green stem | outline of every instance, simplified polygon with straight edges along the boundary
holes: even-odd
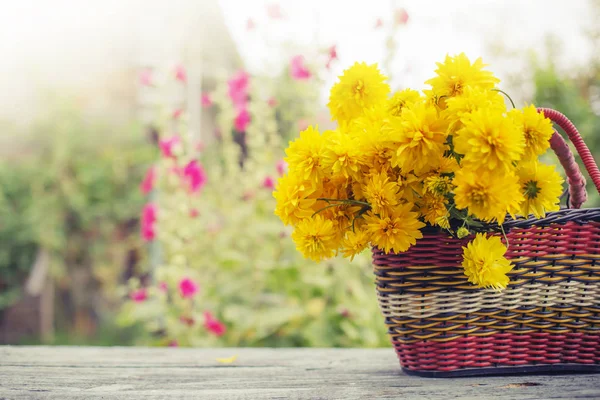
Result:
[[[329,203],[332,202],[339,202],[343,204],[354,204],[363,206],[371,208],[371,206],[369,203],[361,201],[349,199],[337,199],[321,198],[317,198],[317,200],[325,201]]]
[[[512,99],[507,93],[500,89],[494,88],[493,91],[495,91],[499,92],[503,94],[508,98],[511,103],[514,109],[515,108],[516,108],[514,101]]]
[[[314,214],[310,217],[313,217],[317,214],[327,209],[334,207],[343,206],[344,204],[342,203],[340,204],[330,204],[320,209],[313,213]]]
[[[500,225],[501,230],[503,235],[506,242],[506,245],[508,251],[509,245],[509,241],[504,229],[503,225]]]

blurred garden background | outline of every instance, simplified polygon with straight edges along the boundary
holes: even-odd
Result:
[[[273,187],[285,168],[283,148],[307,125],[331,126],[326,109],[327,91],[338,75],[356,61],[379,64],[395,90],[408,87],[419,90],[444,55],[464,52],[473,60],[481,56],[502,81],[500,86],[520,106],[528,103],[560,110],[575,122],[596,157],[600,150],[600,1],[500,0],[429,1],[374,0],[369,2],[236,0],[88,0],[25,1],[5,3],[0,18],[0,86],[0,343],[189,346],[388,346],[388,341],[377,305],[368,252],[350,262],[338,258],[320,265],[303,258],[294,248],[289,231],[274,214]],[[600,206],[599,197],[591,195],[586,207]]]

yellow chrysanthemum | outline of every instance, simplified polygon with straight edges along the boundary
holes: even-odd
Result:
[[[504,222],[507,213],[513,215],[518,212],[520,204],[523,200],[523,195],[521,192],[517,177],[511,172],[505,174],[484,169],[476,172],[468,170],[461,170],[456,173],[453,183],[456,186],[454,190],[456,207],[459,209],[468,209],[469,213],[482,220],[490,222],[496,220],[500,223]]]
[[[357,140],[357,144],[363,156],[363,163],[366,170],[374,169],[379,170],[390,167],[390,160],[395,149],[389,130],[385,128],[389,122],[389,115],[382,107],[365,111],[365,115],[354,120],[350,127],[350,135]]]
[[[464,88],[462,95],[460,96],[448,98],[446,101],[446,108],[443,115],[455,123],[460,122],[463,117],[473,112],[484,108],[497,110],[500,112],[506,112],[506,106],[503,98],[499,92],[480,88],[481,87],[471,87],[469,86]]]
[[[371,239],[371,243],[387,253],[393,252],[397,253],[406,251],[410,246],[415,244],[417,239],[423,238],[420,229],[426,225],[418,220],[418,213],[410,211],[414,206],[411,203],[397,206],[391,214],[382,214],[378,215],[370,212],[365,215],[366,226],[365,228],[367,233]]]
[[[424,179],[424,186],[426,191],[430,193],[438,196],[442,196],[448,194],[453,189],[452,178],[448,176],[444,176],[436,174],[431,175]]]
[[[445,120],[439,118],[436,109],[423,103],[418,103],[404,109],[401,117],[393,119],[390,123],[390,127],[392,138],[396,143],[397,149],[392,158],[392,165],[400,167],[402,171],[407,172],[414,170],[416,174],[424,173],[439,166],[439,161],[446,148],[447,124]]]
[[[439,166],[435,171],[436,173],[441,174],[448,174],[456,172],[459,168],[459,165],[457,161],[454,157],[442,157],[439,162]]]
[[[343,256],[352,259],[358,254],[365,250],[369,244],[370,240],[369,236],[364,230],[360,229],[348,230],[344,239],[342,242],[342,252]]]
[[[331,90],[328,106],[333,120],[340,122],[348,122],[362,115],[364,110],[373,107],[384,104],[390,91],[389,85],[385,82],[387,77],[381,74],[376,64],[370,66],[365,63],[356,63],[351,67],[344,71],[343,75],[339,77],[339,82],[334,85]]]
[[[405,107],[415,103],[421,99],[421,95],[417,91],[410,89],[406,89],[401,91],[396,92],[388,101],[388,109],[389,113],[393,116],[399,117],[402,111]]]
[[[449,217],[446,215],[436,219],[435,224],[436,225],[444,229],[450,229],[451,226],[450,225]]]
[[[427,193],[419,200],[417,204],[419,208],[420,213],[423,217],[425,221],[431,225],[436,225],[438,220],[444,217],[448,218],[448,213],[446,205],[446,200],[443,196],[439,196]]]
[[[499,238],[495,236],[487,237],[483,233],[478,233],[475,238],[463,248],[463,260],[462,264],[465,274],[470,282],[482,288],[491,288],[500,291],[506,288],[509,282],[508,272],[512,270],[513,266],[509,260],[505,258],[506,248]]]
[[[340,240],[343,236],[345,231],[351,227],[353,219],[355,218],[356,214],[360,211],[361,207],[356,205],[348,204],[341,204],[334,207],[330,207],[324,210],[319,213],[322,217],[331,221],[340,236]]]
[[[536,162],[523,163],[518,166],[517,173],[524,198],[524,200],[521,205],[521,210],[520,214],[527,217],[529,214],[533,214],[536,218],[543,218],[546,212],[559,210],[560,196],[562,192],[563,179],[552,165],[547,165],[534,161]]]
[[[290,142],[289,146],[286,150],[287,157],[285,159],[288,164],[288,168],[296,174],[302,179],[308,182],[315,188],[323,178],[325,174],[322,165],[325,152],[325,141],[322,135],[318,131],[318,129],[311,126],[300,133],[300,137],[294,141]]]
[[[333,132],[329,137],[327,141],[322,162],[323,167],[326,172],[334,176],[338,175],[348,179],[349,178],[359,179],[360,172],[364,163],[364,157],[357,139],[345,136],[339,130]]]
[[[407,202],[412,203],[416,202],[416,198],[422,196],[424,193],[423,180],[419,177],[418,177],[412,173],[409,173],[404,175],[400,175],[398,181],[402,191],[401,198]]]
[[[389,211],[398,204],[398,200],[400,189],[399,185],[395,182],[390,180],[386,173],[378,173],[372,175],[367,179],[363,188],[362,193],[367,202],[371,205],[372,210],[376,214]]]
[[[314,189],[307,182],[300,179],[296,176],[292,174],[288,174],[279,179],[276,189],[273,194],[276,200],[276,204],[275,215],[279,216],[283,223],[287,225],[296,224],[302,220],[310,217],[314,212],[313,208],[316,202],[316,199],[310,199],[307,197],[314,193]]]
[[[470,231],[466,227],[462,226],[456,232],[457,237],[460,239],[464,238],[470,235]]]
[[[510,111],[509,116],[512,117],[519,129],[524,133],[525,143],[525,151],[523,156],[523,160],[532,160],[546,151],[549,147],[549,141],[554,131],[551,121],[542,114],[538,113],[535,106],[531,105],[522,110],[514,109]]]
[[[333,257],[335,254],[339,244],[339,236],[332,221],[328,220],[317,214],[313,217],[302,220],[295,228],[292,234],[292,238],[296,244],[297,250],[301,252],[305,257],[317,261],[328,258]]]
[[[472,113],[469,118],[464,120],[464,127],[453,137],[454,149],[457,153],[464,155],[461,165],[468,165],[471,169],[486,168],[492,170],[500,169],[509,170],[513,168],[513,162],[520,159],[524,151],[525,141],[524,136],[511,118],[506,118],[499,110],[481,109]]]
[[[486,66],[479,57],[472,65],[466,54],[462,53],[456,56],[446,56],[444,63],[436,63],[438,67],[436,70],[437,76],[424,83],[431,85],[433,92],[438,96],[452,97],[462,94],[466,87],[478,87],[482,89],[492,89],[500,81],[490,72],[482,69]]]

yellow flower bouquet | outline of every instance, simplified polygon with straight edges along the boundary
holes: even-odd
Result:
[[[302,255],[317,261],[341,254],[350,259],[372,245],[378,296],[392,339],[405,370],[415,372],[470,371],[474,368],[564,364],[575,360],[551,354],[536,358],[526,351],[507,357],[505,347],[494,356],[482,351],[479,358],[472,353],[474,343],[481,339],[522,343],[523,335],[548,327],[543,333],[565,333],[564,329],[553,332],[545,310],[533,308],[545,284],[550,299],[564,289],[559,269],[570,269],[572,277],[588,274],[590,280],[567,280],[584,286],[600,282],[599,256],[600,212],[585,218],[574,214],[556,224],[564,181],[553,165],[547,165],[538,160],[552,144],[569,177],[572,205],[580,206],[584,181],[564,140],[554,130],[549,115],[573,140],[598,188],[600,173],[576,131],[559,112],[539,110],[532,105],[517,109],[505,93],[496,87],[499,81],[479,59],[472,63],[464,54],[446,58],[422,92],[408,89],[393,93],[377,66],[358,62],[344,72],[330,92],[328,107],[338,128],[322,132],[311,125],[286,150],[289,172],[280,179],[273,194],[277,201],[275,212],[285,224],[294,226],[292,237]],[[599,231],[586,238],[596,245],[584,260],[557,269],[559,259],[580,257],[581,251],[564,246],[564,237],[574,217]],[[600,316],[600,295],[590,303],[593,308],[573,317]],[[448,361],[438,355],[457,353]],[[529,296],[522,310],[518,299]],[[570,310],[574,304],[563,300],[563,306]],[[573,265],[581,265],[583,270],[573,272]],[[553,252],[550,234],[558,247]],[[592,363],[600,364],[600,355]],[[513,106],[507,107],[505,96]]]
[[[507,214],[543,217],[546,211],[557,211],[563,180],[553,166],[542,164],[537,158],[548,149],[553,130],[551,121],[532,106],[508,111],[503,96],[494,86],[500,81],[485,69],[480,58],[472,64],[463,53],[438,65],[435,77],[427,81],[432,88],[421,93],[407,88],[390,96],[390,88],[376,66],[357,63],[345,72],[331,90],[329,106],[332,117],[338,124],[337,130],[321,132],[310,126],[286,150],[289,173],[280,180],[275,195],[277,202],[276,214],[286,223],[294,226],[293,238],[300,252],[315,261],[331,257],[339,252],[351,258],[371,244],[387,252],[405,252],[422,237],[421,229],[427,225],[436,226],[462,238],[481,227],[480,221],[503,223]],[[504,257],[505,247],[495,238],[479,235],[464,250],[464,271],[474,285],[501,290],[507,286],[510,264]]]

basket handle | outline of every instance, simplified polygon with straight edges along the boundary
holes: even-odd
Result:
[[[555,130],[550,140],[550,145],[556,154],[566,173],[570,194],[569,206],[573,208],[580,208],[583,203],[587,200],[586,185],[586,181],[580,170],[568,145],[562,136]],[[590,151],[573,123],[563,114],[555,110],[547,108],[538,108],[537,111],[541,113],[563,129],[575,147],[587,171],[599,193],[600,193],[600,171]]]

